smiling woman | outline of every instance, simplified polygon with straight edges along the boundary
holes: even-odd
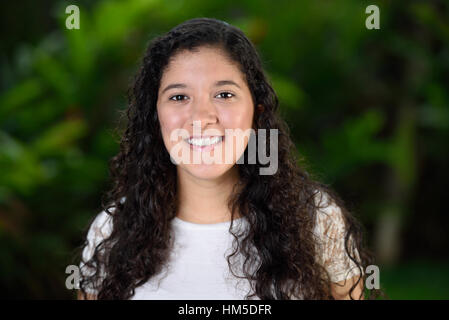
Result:
[[[216,19],[198,18],[184,22],[151,42],[130,93],[128,112],[128,125],[123,137],[119,154],[112,159],[110,169],[114,183],[103,204],[104,210],[94,218],[87,231],[86,242],[82,252],[80,298],[107,299],[333,299],[363,298],[364,268],[371,263],[371,257],[362,245],[362,228],[345,208],[341,199],[327,186],[312,179],[306,171],[298,166],[294,148],[285,123],[278,115],[278,99],[263,70],[257,51],[241,30]],[[257,151],[267,146],[279,159],[279,166],[273,174],[261,175],[259,170],[264,166],[258,151],[255,163],[241,163],[237,160],[249,154],[247,130],[253,130],[258,134],[264,130],[280,131],[275,142],[272,137],[257,145]],[[231,162],[172,163],[171,154],[177,143],[194,155],[232,152]],[[242,132],[243,144],[227,132]],[[185,136],[172,140],[173,133],[181,130],[187,132]]]
[[[229,136],[229,132],[243,132],[252,128],[253,122],[254,108],[251,93],[244,76],[236,64],[226,54],[223,50],[217,47],[202,46],[192,51],[187,50],[181,51],[173,56],[162,76],[160,88],[165,88],[158,94],[157,111],[165,146],[170,153],[175,144],[180,143],[170,138],[173,132],[182,128],[189,133],[190,145],[185,147],[194,150],[187,164],[181,163],[177,168],[177,173],[180,180],[185,181],[184,176],[195,177],[196,180],[214,180],[237,171],[236,161],[243,154],[248,142],[237,144],[236,140],[243,140],[242,135],[234,139]],[[211,164],[194,162],[195,152],[210,152],[212,158],[219,147],[222,160]],[[226,151],[232,151],[232,160],[225,163]],[[172,97],[178,95],[186,98],[179,101],[173,101]],[[197,216],[198,208],[190,215]],[[211,140],[216,142],[211,146]],[[224,208],[216,214],[223,212]],[[176,84],[169,83],[180,82]]]

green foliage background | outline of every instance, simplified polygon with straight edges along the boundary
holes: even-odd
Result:
[[[289,125],[304,166],[321,180],[335,188],[366,227],[368,243],[378,255],[381,273],[381,284],[392,299],[449,299],[448,215],[443,200],[447,198],[449,171],[447,166],[449,133],[449,4],[445,1],[283,1],[130,0],[126,1],[27,1],[1,3],[0,118],[0,275],[1,296],[8,298],[73,298],[75,293],[65,288],[65,266],[76,263],[72,259],[88,221],[100,211],[100,196],[109,185],[107,162],[118,150],[118,135],[114,130],[119,124],[119,113],[126,108],[126,90],[139,64],[145,47],[152,38],[193,17],[212,17],[224,20],[242,29],[258,48],[266,70],[280,99],[282,113]],[[365,8],[372,3],[378,5],[381,11],[380,30],[367,30]],[[80,6],[80,30],[67,30],[65,8],[70,4]]]

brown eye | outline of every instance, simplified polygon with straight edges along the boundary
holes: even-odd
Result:
[[[233,95],[235,94],[233,94],[229,92],[222,92],[218,94],[220,96],[225,99],[229,99],[235,96]]]
[[[169,100],[177,101],[184,100],[183,97],[187,97],[185,95],[179,94],[180,95],[175,95],[169,98]],[[175,98],[177,99],[172,99]],[[178,99],[179,98],[181,99]]]

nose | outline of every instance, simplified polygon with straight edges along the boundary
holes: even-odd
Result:
[[[217,113],[215,107],[209,100],[205,94],[205,97],[196,101],[192,104],[191,113],[190,123],[191,127],[200,125],[202,130],[206,128],[209,124],[216,124],[218,121]]]

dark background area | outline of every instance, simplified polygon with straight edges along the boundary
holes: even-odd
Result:
[[[149,41],[185,20],[195,17],[211,17],[221,19],[242,29],[257,47],[268,75],[280,99],[280,111],[287,121],[304,166],[320,180],[331,185],[365,226],[367,244],[376,254],[383,288],[392,299],[449,299],[449,218],[445,208],[449,186],[448,154],[449,128],[449,5],[447,1],[362,1],[358,0],[318,1],[143,1],[27,1],[3,1],[0,5],[0,285],[3,298],[49,299],[74,297],[74,291],[65,289],[66,265],[75,264],[73,256],[89,220],[100,211],[100,197],[109,186],[107,162],[118,150],[119,111],[126,109],[126,91]],[[80,9],[80,30],[67,30],[65,7],[75,3]],[[367,30],[365,8],[373,3],[380,8],[380,29]]]

